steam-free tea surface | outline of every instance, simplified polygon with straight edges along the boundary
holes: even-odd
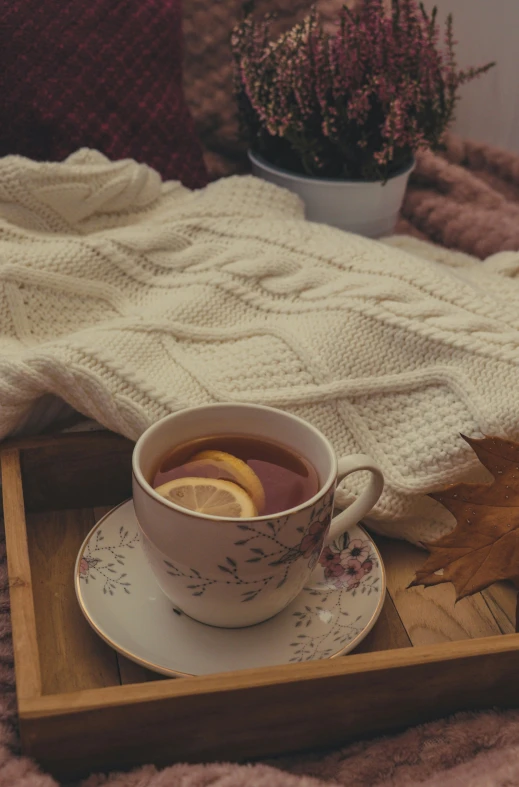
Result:
[[[308,459],[280,444],[244,435],[214,435],[177,446],[161,458],[150,482],[155,489],[168,482],[190,477],[227,480],[238,484],[251,494],[259,516],[271,515],[294,508],[312,498],[319,490],[320,482],[317,472]],[[253,477],[252,484],[239,469],[243,462],[249,470],[250,475],[255,476],[264,495],[258,501]],[[222,461],[224,454],[229,458]]]

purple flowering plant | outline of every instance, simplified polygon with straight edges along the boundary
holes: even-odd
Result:
[[[245,17],[233,30],[231,40],[235,69],[235,91],[243,127],[251,149],[272,164],[295,173],[326,178],[365,180],[385,180],[411,163],[413,155],[421,149],[441,147],[442,136],[453,117],[460,86],[489,70],[494,63],[461,71],[456,65],[452,15],[447,16],[442,44],[436,8],[429,14],[418,0],[391,0],[391,7],[386,10],[384,0],[365,0],[354,10],[343,7],[332,32],[325,28],[315,7],[305,19],[275,40],[270,38],[272,15],[255,20],[251,1],[244,5]]]

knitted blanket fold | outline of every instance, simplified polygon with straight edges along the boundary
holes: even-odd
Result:
[[[251,177],[230,177],[193,193],[176,182],[162,183],[156,172],[132,161],[110,162],[97,152],[81,150],[61,164],[36,163],[13,155],[0,161],[0,437],[23,428],[38,402],[53,394],[78,411],[133,439],[154,420],[182,407],[216,401],[258,402],[286,409],[310,420],[330,438],[339,454],[368,452],[383,466],[387,487],[368,523],[379,530],[415,541],[432,539],[453,526],[449,514],[424,494],[442,485],[475,476],[477,461],[460,435],[496,434],[519,438],[519,254],[503,253],[483,263],[408,239],[392,239],[393,247],[304,221],[302,206],[294,195]],[[341,484],[337,500],[342,507],[358,495],[366,476],[356,473]]]

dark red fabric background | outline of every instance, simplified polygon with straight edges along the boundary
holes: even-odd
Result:
[[[186,185],[193,188],[205,185],[207,177],[201,151],[182,89],[182,0],[0,0],[1,18],[0,70],[0,156],[15,153],[39,160],[59,161],[80,147],[96,148],[113,160],[130,157],[155,167],[165,179],[179,179]]]

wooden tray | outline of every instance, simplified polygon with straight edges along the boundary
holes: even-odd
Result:
[[[502,584],[455,605],[452,586],[405,590],[424,554],[406,544],[376,538],[387,567],[389,593],[379,623],[354,654],[339,659],[235,672],[198,678],[162,679],[119,656],[94,634],[79,611],[73,587],[73,569],[78,549],[98,516],[130,495],[131,443],[111,433],[90,433],[5,442],[0,448],[1,472],[9,570],[18,704],[23,751],[60,778],[70,778],[95,770],[127,767],[145,762],[240,760],[305,749],[343,744],[348,739],[402,727],[464,708],[515,705],[519,700],[519,635],[512,633],[515,610],[514,590]]]

